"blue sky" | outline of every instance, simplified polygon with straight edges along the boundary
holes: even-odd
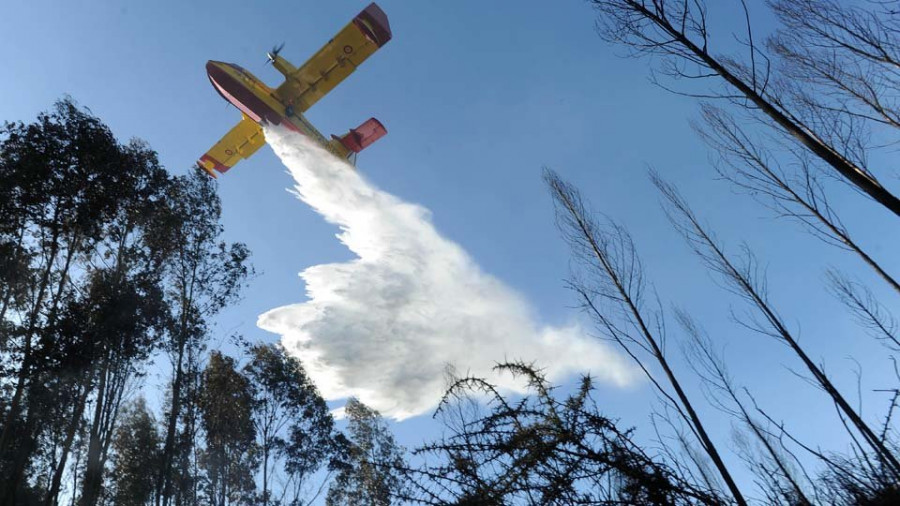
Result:
[[[541,167],[549,166],[577,185],[597,208],[628,226],[665,306],[675,303],[693,312],[722,344],[738,381],[751,387],[776,416],[805,429],[811,441],[841,446],[831,406],[815,391],[788,371],[799,364],[777,344],[733,325],[728,311],[745,307],[717,286],[666,221],[645,171],[650,165],[677,184],[731,249],[746,240],[767,266],[771,296],[811,352],[855,399],[851,355],[865,364],[862,392],[891,386],[885,353],[861,335],[823,288],[822,272],[828,265],[844,268],[871,284],[890,308],[898,301],[851,257],[821,244],[715,179],[706,148],[688,126],[697,109],[695,101],[666,92],[648,82],[649,60],[621,58],[625,50],[602,42],[594,29],[594,11],[584,2],[408,2],[379,1],[390,19],[394,39],[307,114],[323,133],[342,133],[372,115],[382,120],[390,134],[361,154],[358,166],[379,188],[432,210],[435,228],[467,250],[482,268],[525,295],[543,324],[562,325],[580,318],[563,283],[569,272],[569,255],[555,228],[551,202],[541,180]],[[285,41],[282,56],[299,65],[366,4],[358,1],[148,2],[10,0],[1,18],[0,120],[29,120],[66,92],[105,121],[120,138],[139,137],[149,142],[169,170],[180,174],[237,121],[240,113],[217,96],[205,76],[204,63],[210,59],[237,63],[274,86],[282,76],[264,63],[266,50]],[[286,191],[293,182],[271,150],[265,147],[219,180],[228,238],[249,244],[258,272],[241,303],[218,319],[219,337],[238,331],[252,339],[276,339],[255,327],[257,315],[275,307],[304,300],[303,286],[296,274],[310,265],[349,260],[352,254],[333,237],[337,230]],[[891,218],[864,199],[835,184],[848,226],[890,272],[900,272]],[[608,414],[645,427],[653,396],[645,384],[622,390],[602,387],[597,395]],[[427,415],[394,425],[400,441],[411,446],[437,430]],[[876,421],[888,399],[865,393],[864,413]],[[770,25],[760,1],[754,8],[763,33]],[[724,444],[729,432],[725,419],[714,431]],[[713,14],[731,25],[734,13],[724,8]],[[730,36],[720,30],[718,39],[730,45]],[[875,158],[889,164],[893,152]],[[897,175],[883,174],[890,187]]]

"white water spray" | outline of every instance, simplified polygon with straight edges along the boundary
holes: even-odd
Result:
[[[589,372],[600,380],[623,386],[635,379],[632,369],[603,343],[584,335],[578,326],[559,328],[538,325],[522,296],[481,270],[461,247],[438,234],[429,219],[428,209],[403,201],[370,185],[359,173],[301,135],[278,128],[266,128],[266,139],[296,180],[296,195],[341,231],[336,237],[359,257],[352,261],[308,267],[299,275],[305,282],[308,301],[271,310],[259,316],[258,327],[282,335],[284,346],[298,357],[327,400],[353,397],[397,420],[427,412],[435,407],[444,391],[446,367],[490,380],[509,390],[521,390],[521,385],[507,375],[497,376],[490,370],[497,362],[520,359],[543,368],[552,382],[574,372]]]

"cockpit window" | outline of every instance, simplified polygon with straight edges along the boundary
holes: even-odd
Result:
[[[261,81],[252,74],[247,71],[242,67],[238,65],[234,64],[229,64],[233,69],[237,71],[242,77],[254,83],[261,84]]]

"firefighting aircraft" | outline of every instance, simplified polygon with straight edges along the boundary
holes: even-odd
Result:
[[[215,178],[215,171],[224,173],[242,159],[248,158],[266,142],[260,124],[282,125],[314,139],[337,157],[355,162],[355,155],[386,134],[386,129],[377,119],[371,118],[342,136],[326,139],[302,114],[347,77],[365,60],[392,38],[386,14],[373,2],[361,12],[303,65],[298,69],[278,54],[284,45],[275,48],[266,55],[273,66],[285,76],[285,81],[275,89],[270,88],[256,77],[238,65],[210,60],[205,66],[211,83],[222,97],[242,111],[242,120],[198,160],[198,166]]]

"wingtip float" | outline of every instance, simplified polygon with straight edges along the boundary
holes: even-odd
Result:
[[[285,76],[285,81],[276,88],[270,88],[255,76],[236,64],[214,61],[208,61],[206,68],[211,84],[222,97],[242,112],[242,120],[197,161],[197,166],[215,178],[216,172],[224,173],[241,160],[250,157],[266,142],[260,124],[282,125],[312,138],[336,156],[353,162],[357,154],[387,133],[383,125],[372,117],[342,136],[333,135],[327,140],[302,114],[345,79],[365,60],[392,38],[387,15],[373,2],[362,11],[304,64],[299,69],[280,56],[280,46],[268,53],[269,62]]]

